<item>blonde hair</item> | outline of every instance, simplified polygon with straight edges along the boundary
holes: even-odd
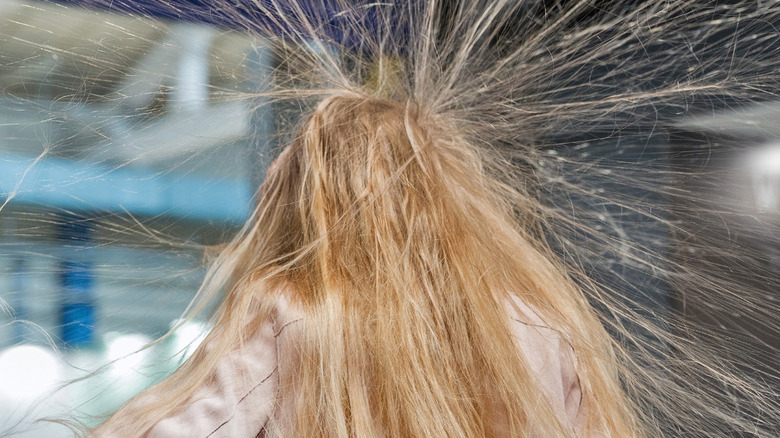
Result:
[[[350,94],[323,99],[269,172],[250,231],[224,252],[224,262],[234,268],[235,282],[220,307],[217,326],[199,351],[171,377],[150,391],[157,401],[117,415],[110,422],[123,422],[122,430],[141,433],[179,407],[212,372],[218,359],[249,336],[283,293],[305,309],[298,354],[306,358],[295,366],[295,436],[493,436],[497,413],[504,414],[510,436],[525,436],[535,431],[557,436],[572,436],[541,393],[545,393],[512,338],[505,310],[513,295],[529,305],[570,344],[576,356],[583,401],[588,405],[586,427],[616,437],[640,435],[634,408],[619,385],[611,341],[576,286],[551,261],[550,254],[522,224],[524,219],[513,201],[521,195],[490,175],[488,153],[475,147],[451,125],[417,103]]]

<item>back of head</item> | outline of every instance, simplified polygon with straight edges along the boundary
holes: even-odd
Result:
[[[575,431],[562,417],[512,334],[509,315],[519,302],[535,314],[536,321],[553,330],[575,357],[583,404],[589,405],[580,428],[616,437],[639,436],[636,417],[618,382],[612,342],[580,292],[553,262],[554,258],[524,225],[523,194],[492,176],[490,151],[476,147],[457,124],[412,100],[395,100],[345,92],[322,99],[269,170],[253,218],[245,232],[222,252],[203,288],[224,291],[213,331],[194,355],[172,377],[147,392],[149,403],[132,406],[107,422],[120,430],[144,431],[178,408],[211,376],[223,356],[239,346],[273,315],[281,299],[302,312],[280,381],[294,381],[280,387],[276,406],[290,409],[272,415],[264,429],[267,436],[444,436],[457,437],[553,435],[572,436]]]
[[[456,240],[467,239],[473,234],[469,224],[477,225],[475,214],[499,214],[485,204],[478,212],[469,210],[492,201],[477,151],[455,135],[452,127],[443,126],[413,102],[402,103],[360,96],[336,96],[323,101],[302,129],[290,152],[301,154],[301,190],[299,200],[302,227],[308,243],[319,242],[324,282],[336,275],[347,281],[363,281],[362,276],[390,275],[390,272],[376,272],[375,265],[390,263],[405,255],[435,250]],[[431,255],[437,262],[443,254]]]
[[[515,296],[532,307],[572,345],[582,368],[581,384],[595,408],[587,421],[615,437],[633,434],[630,413],[614,376],[607,337],[577,291],[533,241],[512,209],[514,192],[489,174],[484,153],[469,143],[456,127],[412,101],[401,102],[353,94],[333,96],[322,101],[272,167],[258,212],[258,236],[263,236],[255,271],[289,285],[306,313],[298,355],[307,358],[296,370],[297,435],[404,436],[493,436],[499,423],[513,437],[540,431],[565,436],[571,433],[545,398],[538,395],[544,393],[510,334],[505,310]],[[295,247],[289,245],[290,236],[297,235]]]

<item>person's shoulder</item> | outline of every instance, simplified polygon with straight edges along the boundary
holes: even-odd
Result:
[[[560,413],[562,422],[579,431],[583,426],[584,415],[582,393],[577,369],[578,365],[575,352],[564,331],[544,319],[541,312],[530,305],[517,296],[511,296],[506,305],[512,334],[530,369],[535,375],[541,385],[546,391],[555,410]]]
[[[505,306],[511,331],[517,342],[527,357],[533,362],[535,357],[539,360],[557,356],[563,351],[568,356],[572,348],[564,329],[551,322],[540,310],[529,304],[520,297],[512,294],[506,301]]]

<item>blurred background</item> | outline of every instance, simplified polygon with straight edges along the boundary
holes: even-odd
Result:
[[[175,325],[203,279],[206,248],[224,242],[239,229],[252,210],[254,193],[275,150],[274,128],[285,109],[263,100],[261,92],[280,68],[279,56],[264,46],[263,38],[233,29],[220,16],[187,14],[187,2],[132,2],[133,7],[98,8],[87,2],[48,2],[0,0],[0,371],[0,430],[11,426],[36,405],[35,415],[67,413],[76,408],[86,416],[111,412],[132,395],[170,373],[197,344],[207,326],[198,320],[184,325],[171,337],[140,354],[131,354]],[[606,170],[651,168],[653,179],[614,187],[591,180],[582,184],[614,191],[613,198],[637,200],[661,216],[657,223],[649,223],[648,216],[598,205],[600,222],[619,221],[620,237],[652,252],[655,266],[674,265],[676,272],[697,272],[696,276],[653,273],[615,255],[599,254],[603,267],[600,281],[613,286],[662,320],[678,318],[727,333],[740,328],[731,353],[741,358],[748,372],[776,375],[780,343],[776,331],[753,318],[743,319],[739,308],[717,306],[686,294],[692,281],[712,280],[713,284],[753,284],[745,300],[774,309],[780,297],[775,287],[780,269],[780,103],[765,101],[730,111],[728,101],[710,105],[710,112],[679,116],[672,122],[655,126],[642,144],[622,142],[619,136],[593,144],[591,139],[563,132],[549,151],[550,156],[580,156],[585,143],[591,161]],[[51,398],[47,394],[62,382],[83,376],[114,360],[112,368],[98,378],[75,384]],[[55,425],[42,425],[25,436],[68,436],[67,430]],[[588,209],[588,200],[573,200]],[[667,196],[676,190],[688,196]]]
[[[183,312],[202,282],[205,247],[225,241],[249,216],[258,176],[264,174],[259,145],[250,143],[250,135],[264,129],[270,114],[253,113],[253,102],[234,99],[266,81],[272,58],[262,50],[262,41],[194,20],[187,22],[53,3],[0,0],[0,298],[0,431],[18,419],[32,403],[55,415],[77,405],[87,414],[101,414],[117,408],[126,398],[170,372],[196,344],[205,327],[194,321],[183,326],[168,341],[118,362],[102,377],[108,389],[75,385],[58,396],[64,400],[38,400],[62,381],[90,373],[100,365],[125,356],[168,331]],[[56,436],[68,433],[53,426],[30,432],[30,436]],[[174,360],[162,361],[178,353]]]

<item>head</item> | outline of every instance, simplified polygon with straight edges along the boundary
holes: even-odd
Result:
[[[388,260],[397,256],[386,252],[393,248],[399,251],[410,245],[435,245],[465,231],[457,219],[472,219],[487,207],[506,216],[508,209],[490,195],[495,191],[485,186],[486,175],[478,152],[459,136],[455,127],[448,125],[412,101],[400,102],[354,94],[332,96],[322,101],[301,127],[290,144],[269,168],[256,215],[256,248],[267,256],[254,258],[262,268],[289,262],[284,269],[305,267],[315,260],[323,271],[316,273],[321,280],[358,281],[372,271],[364,265],[377,263],[376,257]]]
[[[155,403],[144,407],[128,430],[144,430],[183,403],[210,374],[220,359],[271,317],[280,297],[299,306],[304,314],[296,329],[300,338],[291,349],[299,359],[291,372],[295,390],[280,389],[277,403],[295,406],[294,420],[270,418],[265,436],[283,436],[291,430],[298,436],[493,436],[498,423],[513,436],[527,436],[539,432],[562,437],[571,435],[549,403],[510,333],[505,306],[517,296],[570,342],[577,357],[582,391],[592,407],[588,420],[608,436],[637,436],[632,412],[616,378],[609,338],[581,295],[522,224],[524,196],[493,177],[494,163],[487,152],[474,146],[455,125],[412,101],[399,102],[356,94],[338,94],[323,100],[298,130],[290,144],[270,168],[251,224],[223,253],[211,271],[203,290],[224,294],[216,315],[216,328],[183,367],[150,393],[159,397]]]
[[[324,99],[302,125],[292,141],[270,168],[262,190],[254,229],[247,237],[254,249],[247,259],[253,278],[278,287],[234,288],[235,300],[250,300],[246,290],[256,290],[264,299],[271,290],[293,291],[291,299],[300,302],[307,314],[301,351],[312,362],[298,370],[298,433],[304,436],[344,424],[358,436],[373,436],[372,422],[357,417],[364,412],[395,435],[423,436],[490,435],[490,425],[480,412],[506,412],[510,429],[527,434],[529,424],[566,435],[548,406],[534,402],[538,390],[522,357],[508,353],[514,346],[503,316],[509,295],[519,295],[552,325],[560,328],[577,348],[588,396],[600,395],[593,423],[604,424],[603,414],[611,417],[606,428],[617,436],[633,435],[630,410],[614,377],[607,336],[580,294],[523,227],[523,206],[529,203],[524,193],[508,187],[492,176],[497,165],[487,151],[475,147],[455,125],[412,101],[402,102],[356,94],[340,94]],[[459,383],[452,387],[452,374]]]

